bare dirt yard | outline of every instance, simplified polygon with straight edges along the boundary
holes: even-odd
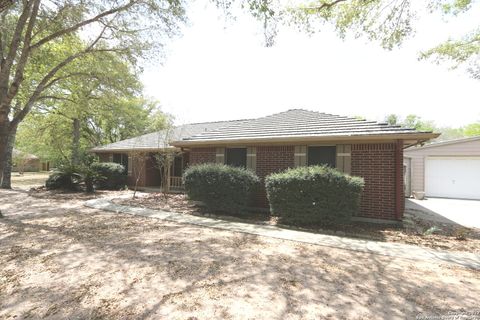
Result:
[[[480,253],[480,229],[466,228],[459,225],[446,224],[426,219],[407,208],[405,212],[405,223],[401,226],[355,222],[341,225],[317,226],[313,225],[304,230],[317,233],[338,235],[380,241],[405,243],[443,250],[462,251]],[[187,200],[185,194],[175,194],[150,193],[134,198],[128,198],[112,199],[115,203],[124,205],[169,211],[202,216],[212,216],[211,213]],[[262,224],[277,225],[276,217],[270,217],[267,213],[253,212],[246,212],[241,218],[215,215],[216,218]],[[291,226],[281,226],[289,228]]]
[[[427,315],[444,315],[450,312],[478,312],[478,298],[480,294],[480,271],[447,265],[403,259],[254,236],[189,225],[183,225],[142,217],[111,213],[86,208],[81,205],[87,196],[37,194],[34,198],[23,191],[0,191],[0,208],[4,216],[0,221],[0,319],[323,319],[412,319],[421,313]]]

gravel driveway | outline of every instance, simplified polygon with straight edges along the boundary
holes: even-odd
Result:
[[[38,199],[21,192],[0,191],[0,208],[5,216],[0,223],[0,319],[22,318],[141,319],[292,319],[337,318],[360,319],[380,318],[397,319],[414,318],[419,314],[445,314],[450,311],[471,311],[478,307],[480,292],[480,272],[447,265],[405,260],[396,258],[329,248],[189,225],[183,225],[134,216],[109,213],[81,207],[81,200],[49,199]]]

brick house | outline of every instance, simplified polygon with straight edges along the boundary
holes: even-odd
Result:
[[[254,171],[262,180],[271,173],[298,166],[325,164],[351,175],[363,177],[365,181],[365,189],[362,196],[359,217],[366,220],[400,220],[404,217],[403,148],[437,137],[436,133],[419,131],[381,123],[299,109],[295,109],[262,118],[215,123],[195,124],[197,129],[185,134],[176,134],[169,144],[169,148],[176,150],[182,158],[182,170],[176,170],[180,174],[187,165],[211,162],[245,167]],[[256,206],[268,207],[268,202],[263,188],[256,197]],[[105,145],[103,151],[116,151]],[[148,177],[148,168],[144,174]]]

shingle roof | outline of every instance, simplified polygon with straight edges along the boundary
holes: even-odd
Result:
[[[93,148],[91,151],[96,152],[108,151],[137,150],[148,150],[164,148],[173,148],[172,146],[166,145],[166,142],[170,142],[176,140],[181,140],[187,137],[198,135],[198,134],[211,131],[222,127],[247,120],[234,120],[232,121],[221,121],[215,122],[195,123],[182,125],[175,127],[170,130],[164,130],[139,136],[109,144]]]
[[[34,160],[39,159],[39,157],[35,155],[24,152],[20,150],[14,149],[13,149],[12,153],[13,157],[21,157],[27,160]]]
[[[230,141],[234,140],[238,142],[243,140],[247,141],[268,139],[269,140],[278,140],[292,138],[339,137],[368,136],[403,135],[421,134],[423,133],[432,135],[432,132],[419,132],[414,129],[406,128],[396,125],[391,125],[374,121],[368,121],[350,117],[329,114],[299,109],[293,109],[287,111],[260,118],[239,122],[210,131],[191,136],[186,136],[182,139],[173,143],[175,145],[216,142],[223,141]]]

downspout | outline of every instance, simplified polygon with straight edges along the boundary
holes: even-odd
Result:
[[[395,210],[395,216],[397,220],[402,220],[403,216],[404,206],[403,187],[404,189],[403,176],[403,140],[397,140],[395,151],[395,201],[396,205]]]

